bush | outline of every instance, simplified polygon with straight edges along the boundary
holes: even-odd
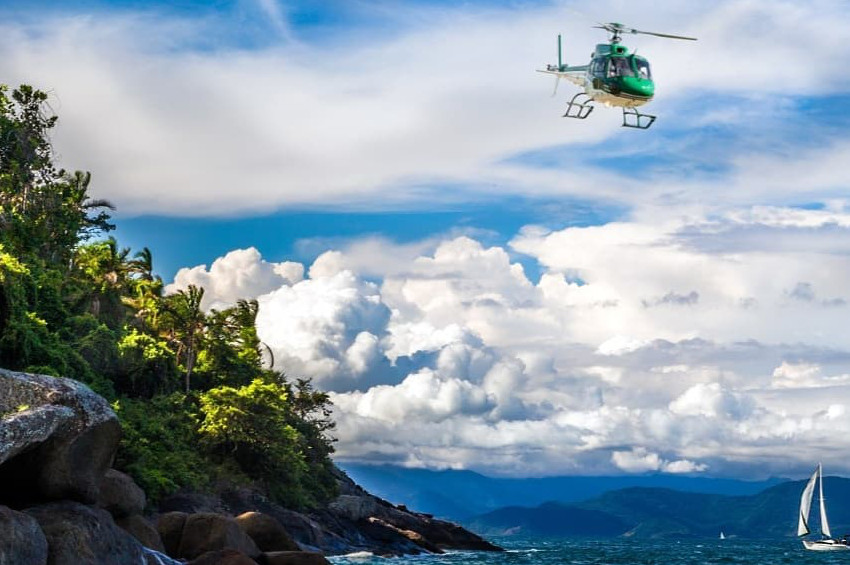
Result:
[[[146,493],[149,501],[153,503],[183,487],[194,489],[203,489],[210,483],[209,462],[198,452],[196,430],[197,422],[192,416],[191,402],[182,392],[154,397],[149,401],[125,398],[118,399],[113,406],[121,422],[123,434],[115,464],[117,468],[131,475]]]

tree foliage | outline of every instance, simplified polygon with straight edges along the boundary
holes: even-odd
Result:
[[[203,417],[199,431],[201,437],[214,453],[223,458],[233,458],[243,472],[256,475],[262,478],[270,492],[277,498],[291,505],[301,505],[308,499],[302,488],[303,478],[308,469],[300,447],[299,434],[289,423],[291,407],[285,388],[276,382],[256,379],[248,385],[240,387],[219,386],[200,395],[200,411]]]
[[[182,487],[203,488],[222,476],[253,481],[281,501],[296,506],[311,505],[336,495],[331,471],[332,431],[328,396],[301,379],[291,382],[282,374],[263,367],[260,341],[256,332],[257,302],[242,300],[228,308],[206,312],[202,307],[204,288],[192,286],[164,296],[162,280],[154,274],[153,254],[146,247],[134,254],[111,237],[110,203],[89,197],[91,174],[56,169],[49,134],[58,119],[48,111],[46,94],[25,85],[11,92],[0,84],[0,366],[79,379],[113,401],[125,434],[115,464],[132,474],[153,501]]]

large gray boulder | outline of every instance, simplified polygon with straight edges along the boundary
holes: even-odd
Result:
[[[69,499],[91,504],[97,501],[103,476],[111,465],[121,434],[118,419],[107,402],[81,383],[68,379],[16,372],[0,369],[0,501],[20,506],[36,501]]]
[[[184,525],[177,557],[187,558],[191,559],[199,556],[206,552],[221,549],[234,549],[252,557],[258,556],[261,552],[251,538],[241,529],[233,518],[217,514],[207,513],[189,514]]]
[[[251,511],[243,513],[235,518],[238,525],[256,544],[262,552],[279,551],[299,551],[300,548],[283,527],[276,519],[266,514]]]
[[[367,520],[368,518],[380,515],[382,510],[379,505],[376,498],[370,496],[356,495],[347,495],[343,494],[338,496],[335,500],[330,503],[328,507],[331,512],[355,522],[362,520]]]
[[[146,497],[144,491],[135,483],[131,477],[119,471],[112,469],[107,469],[100,486],[98,505],[111,513],[116,519],[133,515],[142,514],[146,504]]]
[[[205,513],[187,514],[180,512],[170,512],[160,516],[157,525],[158,530],[168,554],[172,557],[192,560],[208,552],[232,548],[253,558],[259,556],[261,552],[255,543],[239,526],[234,518],[214,513]]]
[[[26,514],[12,510],[4,506],[0,506],[0,565],[46,565],[48,557],[48,545],[47,540],[38,523],[34,518]]]
[[[46,538],[49,551],[49,565],[125,565],[142,562],[144,553],[141,545],[130,535],[115,524],[111,515],[102,509],[87,506],[74,502],[53,502],[30,508],[25,511],[37,521]]]
[[[159,515],[156,525],[157,530],[166,552],[170,556],[177,556],[184,526],[189,515],[185,512],[173,511]]]
[[[145,547],[152,549],[161,553],[167,553],[166,549],[156,527],[144,517],[139,514],[115,519],[116,524],[125,531],[130,534]]]

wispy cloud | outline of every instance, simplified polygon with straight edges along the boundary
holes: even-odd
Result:
[[[833,8],[731,1],[697,8],[674,2],[649,23],[641,5],[599,4],[582,20],[573,4],[482,7],[395,8],[394,17],[406,24],[386,38],[342,32],[331,43],[299,38],[284,4],[271,0],[258,0],[252,5],[286,40],[255,45],[244,41],[212,41],[227,29],[226,22],[210,14],[197,18],[150,10],[141,15],[117,11],[95,16],[54,15],[36,23],[4,22],[0,47],[0,73],[9,83],[26,82],[51,90],[63,120],[55,141],[66,166],[90,169],[96,173],[95,192],[114,201],[125,214],[150,213],[186,215],[243,214],[289,206],[407,207],[416,202],[481,198],[483,193],[569,195],[636,204],[640,201],[718,202],[793,194],[814,198],[837,193],[845,184],[833,165],[846,159],[846,143],[825,139],[804,153],[778,159],[751,144],[742,154],[715,144],[713,160],[722,175],[672,167],[636,179],[628,168],[568,158],[544,170],[530,162],[510,162],[512,156],[558,146],[582,156],[611,139],[626,149],[638,139],[620,128],[617,110],[595,112],[592,121],[576,123],[560,119],[562,100],[546,98],[548,83],[532,71],[551,59],[554,34],[568,31],[568,52],[582,61],[593,44],[603,38],[587,26],[614,13],[639,25],[701,36],[695,45],[672,44],[642,36],[632,43],[653,60],[660,92],[655,110],[663,116],[656,131],[644,133],[639,144],[664,148],[673,162],[689,163],[695,146],[710,145],[711,128],[734,121],[743,133],[755,131],[769,116],[741,114],[723,103],[723,97],[757,95],[771,99],[846,92],[848,84],[821,53],[836,51],[849,15]],[[783,40],[752,58],[753,26]],[[681,105],[698,97],[709,101],[707,114],[704,105]],[[676,123],[700,124],[700,129],[683,132]],[[793,68],[794,81],[774,80]]]

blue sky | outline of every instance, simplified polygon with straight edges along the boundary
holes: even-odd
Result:
[[[121,245],[152,249],[156,268],[173,290],[194,283],[206,287],[207,307],[220,307],[238,298],[257,298],[262,306],[258,329],[286,373],[308,376],[333,395],[339,427],[339,460],[472,469],[502,476],[658,472],[743,477],[804,475],[818,459],[837,472],[850,470],[839,454],[850,447],[850,340],[844,332],[850,272],[850,213],[848,187],[850,81],[824,53],[842,52],[850,10],[839,0],[808,3],[725,0],[701,6],[684,0],[640,1],[346,1],[239,0],[230,2],[12,1],[0,5],[0,83],[30,83],[50,93],[50,106],[60,117],[53,141],[61,166],[93,172],[92,196],[112,200]],[[552,98],[552,78],[533,72],[556,59],[555,36],[563,33],[565,61],[580,65],[605,34],[591,26],[614,20],[652,31],[697,36],[696,43],[628,35],[624,42],[652,61],[657,98],[644,109],[659,118],[647,132],[623,129],[619,109],[599,107],[584,121],[560,118],[574,87],[564,83]]]

